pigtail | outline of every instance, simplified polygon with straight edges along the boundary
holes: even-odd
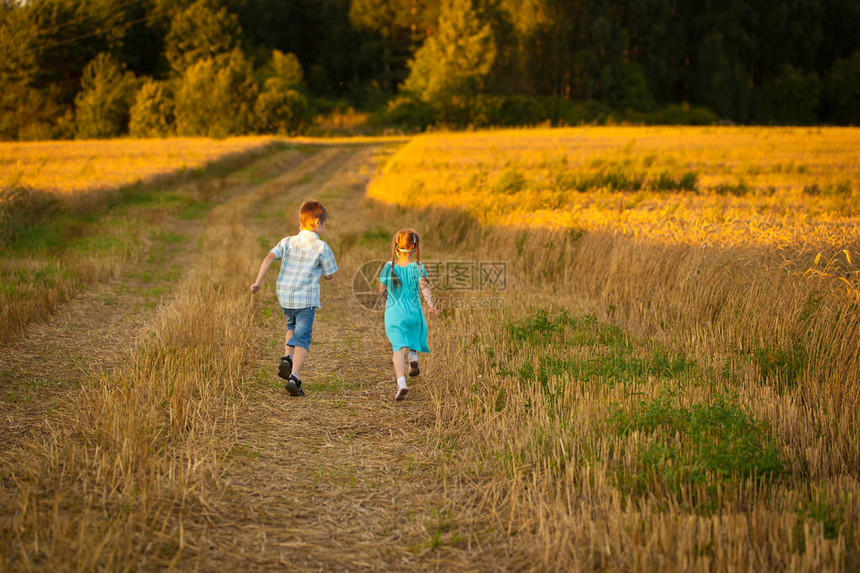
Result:
[[[394,273],[394,269],[396,257],[397,243],[397,236],[395,235],[392,246],[392,252],[391,269],[390,267],[391,275],[391,279],[392,286],[398,285],[399,281]]]

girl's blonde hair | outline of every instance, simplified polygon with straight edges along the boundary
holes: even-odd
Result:
[[[426,280],[427,276],[421,265],[420,256],[420,236],[414,229],[404,228],[395,233],[392,242],[392,253],[391,270],[392,284],[399,285],[399,281],[393,272],[398,251],[404,253],[415,252],[415,260]]]

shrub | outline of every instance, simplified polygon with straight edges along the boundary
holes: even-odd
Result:
[[[536,125],[549,119],[547,112],[537,98],[525,96],[514,95],[502,99],[499,106],[498,115],[494,120],[492,124],[504,126],[519,126]]]
[[[255,105],[255,111],[273,128],[282,135],[299,133],[311,123],[312,115],[307,99],[297,91],[292,89],[283,90],[268,90],[260,94]]]
[[[405,128],[417,128],[423,130],[436,123],[437,115],[436,110],[429,104],[415,98],[407,96],[400,96],[390,101],[384,111],[373,114],[372,123],[382,125],[392,125]]]

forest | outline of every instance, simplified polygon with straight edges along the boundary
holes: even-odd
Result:
[[[314,132],[316,118],[353,109],[367,114],[366,129],[416,131],[432,127],[455,128],[528,125],[574,125],[593,122],[660,124],[856,125],[860,118],[860,4],[854,0],[707,0],[697,3],[669,0],[362,0],[0,0],[0,140],[23,140],[185,136],[222,136],[275,132],[282,135]]]

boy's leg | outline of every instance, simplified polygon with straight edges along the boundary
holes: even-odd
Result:
[[[292,337],[294,332],[292,329],[288,329],[286,333],[285,340],[285,350],[284,355],[294,356],[294,347],[289,345],[288,343]]]
[[[292,373],[298,378],[301,371],[307,355],[312,336],[312,329],[315,312],[315,308],[303,309],[296,313],[296,321],[294,330],[289,333],[290,335],[286,341],[286,347],[293,350],[293,356]]]
[[[292,372],[298,377],[300,373],[308,352],[308,349],[299,346],[295,346],[294,349],[293,363]]]
[[[278,373],[279,377],[288,380],[292,372],[292,356],[293,352],[288,343],[292,337],[296,322],[296,314],[295,310],[282,308],[283,313],[287,318],[287,330],[285,340],[285,348],[284,353],[279,362]]]

